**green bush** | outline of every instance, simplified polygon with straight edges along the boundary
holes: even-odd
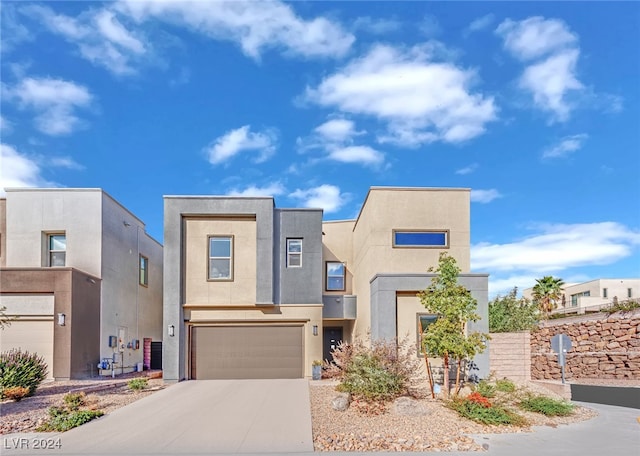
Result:
[[[342,381],[338,388],[341,391],[348,392],[354,395],[362,397],[368,400],[389,400],[398,396],[403,388],[403,382],[400,376],[389,370],[384,367],[380,359],[372,353],[362,353],[355,356],[350,364],[347,368]]]
[[[574,406],[566,401],[553,399],[545,396],[535,396],[531,395],[523,399],[518,405],[524,410],[530,411],[543,414],[547,416],[567,416],[573,413]]]
[[[64,401],[67,408],[71,411],[76,411],[80,409],[80,407],[85,405],[86,401],[86,394],[83,392],[79,392],[77,393],[69,393],[64,396]]]
[[[491,398],[495,397],[496,393],[496,387],[490,383],[486,380],[482,380],[476,385],[475,389],[478,393],[487,398]]]
[[[148,387],[148,382],[146,378],[133,378],[135,379],[131,379],[128,383],[128,387],[132,390],[136,390],[137,391],[145,389]]]
[[[100,410],[79,410],[71,411],[64,408],[52,407],[49,410],[49,420],[38,428],[37,431],[42,432],[64,432],[71,429],[86,423],[105,414]]]
[[[518,291],[516,286],[505,296],[498,296],[489,302],[488,317],[490,332],[494,333],[524,331],[533,329],[537,325],[540,316],[537,304],[534,303],[524,297],[520,298],[517,297]]]
[[[496,380],[495,387],[496,390],[500,392],[507,393],[512,393],[516,391],[516,386],[514,382],[506,378],[502,379]]]
[[[525,419],[519,415],[503,407],[492,405],[488,407],[480,402],[463,398],[455,398],[445,403],[448,407],[454,410],[459,414],[464,417],[483,424],[490,425],[509,425],[522,426],[527,424]]]
[[[11,350],[0,354],[0,389],[2,398],[5,397],[5,389],[13,387],[20,387],[29,389],[28,396],[32,395],[40,384],[46,377],[47,373],[47,367],[43,357],[16,349]]]

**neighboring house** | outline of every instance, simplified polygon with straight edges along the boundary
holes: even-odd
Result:
[[[583,313],[591,311],[597,311],[601,308],[611,305],[615,301],[622,301],[640,298],[640,278],[633,278],[631,279],[597,279],[581,283],[573,283],[565,284],[562,290],[563,296],[557,306],[551,313]],[[532,298],[533,288],[528,288],[523,291],[523,297],[530,299]]]
[[[416,357],[419,331],[433,320],[415,294],[426,288],[435,274],[426,272],[429,267],[437,265],[440,252],[447,252],[456,259],[462,271],[459,280],[477,300],[481,321],[469,324],[469,329],[488,332],[487,312],[488,274],[470,274],[470,191],[466,189],[392,188],[371,188],[356,220],[323,223],[321,209],[278,209],[272,197],[165,196],[165,227],[164,336],[163,371],[165,380],[221,378],[290,378],[310,376],[312,361],[330,358],[330,350],[341,340],[351,341],[356,337],[390,340],[407,336],[416,341]],[[489,374],[488,351],[475,358],[480,378]]]
[[[3,351],[15,348],[36,352],[44,357],[49,367],[49,377],[57,379],[78,378],[96,374],[111,375],[111,369],[98,370],[98,363],[104,359],[116,360],[114,374],[130,372],[142,363],[150,367],[150,343],[162,341],[162,295],[163,259],[162,246],[145,232],[145,224],[101,189],[6,189],[6,199],[0,199],[0,306],[7,306],[6,315],[18,317],[0,333],[0,344]]]

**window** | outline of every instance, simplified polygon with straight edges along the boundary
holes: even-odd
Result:
[[[589,297],[590,295],[590,291],[587,291],[579,293],[572,295],[571,296],[571,306],[574,307],[578,306],[578,302],[579,298],[585,296],[585,297]]]
[[[628,298],[632,298],[633,293],[632,292],[632,288],[628,288],[627,291],[627,296]]]
[[[48,266],[55,267],[65,266],[66,262],[66,234],[49,234],[48,237]]]
[[[345,267],[344,263],[338,262],[326,262],[326,291],[345,291]]]
[[[302,266],[302,239],[287,239],[287,268],[297,268]]]
[[[413,230],[393,230],[393,248],[449,248],[449,230],[423,230],[419,231]]]
[[[608,298],[608,290],[607,288],[603,288],[603,298]]]
[[[144,257],[145,256],[140,255],[139,260],[140,258],[139,267],[139,284],[144,286],[148,286],[148,258]]]
[[[417,348],[418,356],[423,356],[422,337],[429,326],[437,320],[437,316],[433,314],[422,314],[418,313],[420,314],[416,314],[417,318]]]
[[[209,236],[208,275],[208,280],[233,280],[233,236]]]

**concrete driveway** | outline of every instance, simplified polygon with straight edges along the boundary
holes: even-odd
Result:
[[[156,454],[267,453],[313,452],[313,448],[308,380],[295,379],[291,380],[209,380],[181,382],[115,411],[107,416],[62,434],[38,434],[38,436],[51,439],[60,438],[61,449],[37,451],[38,454]],[[32,453],[5,446],[2,450],[3,455]]]

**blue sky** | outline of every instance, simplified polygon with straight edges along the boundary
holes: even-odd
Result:
[[[532,286],[535,278],[551,274],[570,282],[640,276],[640,4],[635,2],[262,2],[119,1],[115,2],[1,2],[1,140],[0,187],[101,187],[146,222],[149,234],[162,241],[163,194],[274,195],[278,207],[323,207],[326,220],[355,218],[369,186],[467,187],[472,189],[472,271],[490,273],[490,294]]]

